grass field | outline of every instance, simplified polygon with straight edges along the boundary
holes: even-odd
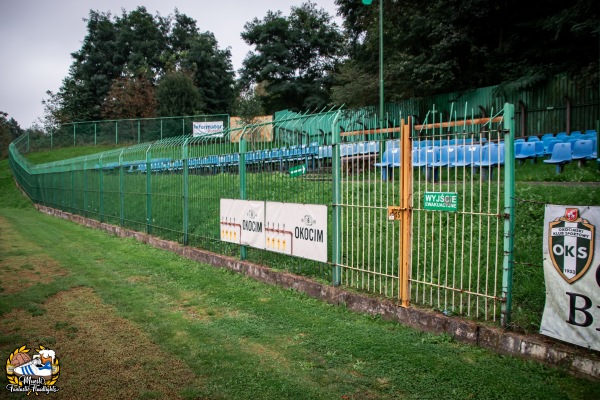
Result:
[[[268,286],[229,272],[186,260],[130,240],[125,240],[44,215],[34,210],[15,188],[4,160],[0,164],[0,355],[8,356],[16,347],[44,345],[55,350],[62,366],[56,398],[72,399],[157,398],[244,399],[599,399],[599,383],[572,377],[561,370],[492,353],[482,349],[454,342],[450,337],[420,333],[380,319],[354,313],[318,301],[293,291]],[[2,384],[0,398],[12,398]]]

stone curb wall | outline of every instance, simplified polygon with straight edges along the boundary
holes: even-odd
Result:
[[[421,309],[400,307],[391,300],[375,298],[369,295],[351,292],[338,287],[322,284],[303,277],[284,272],[275,271],[267,267],[183,245],[141,233],[44,206],[34,205],[39,211],[60,218],[69,220],[88,227],[103,230],[120,237],[131,238],[157,248],[173,252],[183,257],[202,263],[231,270],[265,283],[295,290],[335,305],[344,305],[352,311],[378,315],[387,320],[391,320],[418,330],[438,334],[448,334],[458,341],[482,347],[503,354],[516,356],[563,368],[571,373],[595,379],[600,379],[600,355],[596,352],[590,351],[566,344],[541,335],[524,335],[480,324],[457,317],[448,317],[443,314]]]

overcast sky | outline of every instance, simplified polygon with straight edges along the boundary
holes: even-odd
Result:
[[[90,9],[121,16],[121,8],[129,12],[140,6],[144,6],[151,15],[158,13],[164,16],[174,13],[175,8],[195,20],[200,31],[209,31],[215,34],[220,49],[231,48],[234,71],[240,69],[243,59],[251,48],[244,43],[240,36],[245,24],[255,18],[263,19],[268,10],[280,10],[288,16],[291,7],[301,5],[303,0],[179,0],[172,1],[156,0],[0,0],[0,50],[3,56],[0,62],[0,109],[16,120],[22,128],[29,128],[43,113],[42,100],[46,98],[46,90],[57,92],[63,80],[67,75],[72,61],[70,54],[80,49],[86,33],[86,23],[82,19],[88,17]],[[311,0],[326,11],[340,24],[341,20],[336,16],[334,0]]]

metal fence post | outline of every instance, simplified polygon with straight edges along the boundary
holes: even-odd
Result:
[[[94,123],[94,145],[97,146],[97,123]]]
[[[74,138],[73,146],[76,146],[76,124],[73,124],[73,140]]]
[[[340,113],[338,112],[335,117],[332,124],[332,206],[333,210],[332,217],[332,260],[333,268],[332,275],[333,285],[338,287],[341,283],[340,249],[341,243],[341,159],[340,161],[341,153],[340,149],[341,141],[340,130],[337,123]]]
[[[146,151],[146,216],[147,222],[146,227],[146,231],[149,235],[152,230],[152,200],[151,191],[152,193],[151,186],[151,144]]]
[[[400,285],[399,296],[403,307],[408,307],[410,299],[410,288],[409,283],[411,263],[412,241],[412,207],[411,203],[412,197],[413,173],[412,160],[412,143],[411,139],[412,127],[412,118],[409,116],[407,125],[402,118],[401,123],[401,172],[400,197],[401,201],[402,217],[400,225],[400,260],[399,267]]]
[[[83,167],[83,213],[82,213],[84,217],[87,217],[87,172],[86,174],[87,168],[87,157],[85,157]]]
[[[61,198],[60,202],[61,210],[65,212],[65,195],[64,193],[65,189],[65,185],[64,180],[65,172],[61,169],[63,168],[58,168],[60,180],[60,198]]]
[[[240,186],[240,200],[246,200],[247,195],[246,192],[246,154],[247,148],[246,141],[244,135],[246,130],[246,126],[245,126],[240,136],[239,147],[239,164]],[[247,257],[247,246],[241,246],[240,253],[240,259],[244,261]]]
[[[119,157],[119,176],[120,210],[120,226],[124,226],[124,206],[125,208],[124,201],[124,173],[122,159],[123,151],[125,150],[121,150]]]
[[[512,304],[512,286],[513,282],[514,242],[515,210],[515,169],[514,146],[515,120],[514,122],[514,104],[505,103],[504,109],[505,151],[505,167],[504,202],[505,206],[504,213],[504,249],[503,266],[502,289],[502,300],[501,325],[506,328],[509,323]]]
[[[186,245],[188,244],[189,214],[189,194],[188,179],[189,175],[188,164],[188,144],[189,138],[185,138],[183,145],[183,210],[183,244]]]
[[[75,186],[75,165],[72,161],[71,164],[71,192],[70,209],[73,214],[75,214]]]
[[[104,204],[103,177],[103,171],[102,158],[104,154],[103,152],[100,156],[99,161],[99,220],[102,224],[104,221]]]
[[[115,144],[118,144],[118,123],[116,120],[115,125]]]

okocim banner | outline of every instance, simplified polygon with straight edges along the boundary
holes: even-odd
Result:
[[[546,301],[540,330],[542,334],[564,341],[595,350],[600,350],[600,254],[597,250],[600,245],[600,240],[595,230],[600,224],[600,207],[546,205],[544,224],[543,254],[544,258],[543,262],[546,290]]]

